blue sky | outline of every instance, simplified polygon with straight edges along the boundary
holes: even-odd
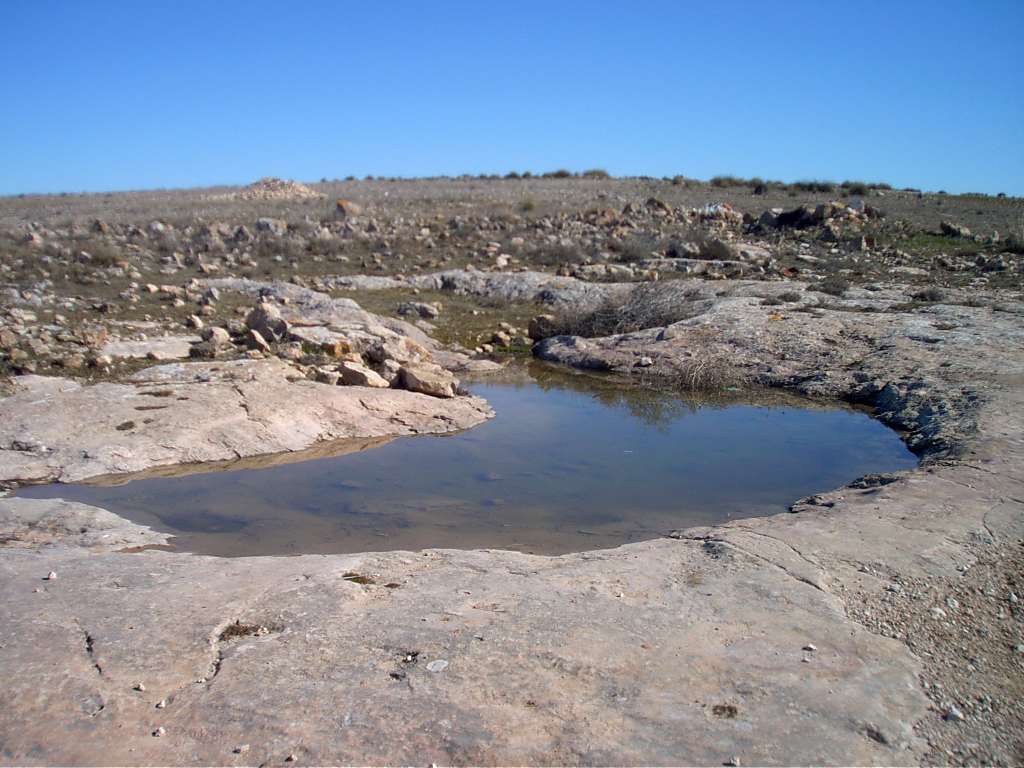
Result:
[[[724,173],[790,180],[805,178],[884,180],[899,186],[1024,195],[1024,2],[1006,2],[702,2],[386,2],[122,0],[7,0],[0,12],[0,193],[88,191],[246,183],[266,174],[308,180],[366,174],[407,176],[602,167],[617,175],[684,175],[702,178]]]

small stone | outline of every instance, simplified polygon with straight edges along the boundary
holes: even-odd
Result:
[[[58,576],[56,572],[54,571],[50,571],[44,578],[44,580],[57,580]]]
[[[944,715],[944,719],[948,721],[960,721],[964,720],[964,715],[955,705],[951,705]]]
[[[732,756],[732,757],[722,765],[737,767],[741,765],[740,757],[736,756]]]
[[[809,643],[804,646],[802,650],[812,652],[817,651],[817,647],[813,644]]]
[[[296,754],[292,753],[293,754],[289,754],[286,758],[286,762],[293,762],[297,761],[298,758]]]
[[[251,349],[264,352],[270,352],[270,346],[261,334],[256,330],[250,328],[247,340],[249,348]]]
[[[157,709],[161,709],[166,708],[167,704],[167,699],[162,699],[155,705]]]
[[[426,665],[426,669],[431,672],[440,672],[444,670],[449,666],[449,662],[447,660],[439,659],[430,662]]]
[[[162,725],[152,732],[153,737],[160,737],[166,735],[166,730]]]
[[[133,687],[134,690],[141,692],[145,692],[146,688],[143,682],[137,682]]]
[[[244,754],[248,752],[250,748],[250,744],[242,744],[237,746],[232,750],[234,754]]]

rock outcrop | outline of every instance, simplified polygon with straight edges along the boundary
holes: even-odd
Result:
[[[219,461],[279,452],[301,451],[326,440],[445,432],[471,427],[492,415],[484,400],[464,396],[446,402],[414,392],[358,386],[334,387],[311,382],[286,363],[274,358],[213,363],[178,363],[147,368],[131,376],[129,382],[82,385],[70,379],[33,376],[15,378],[15,393],[0,400],[0,480],[11,482],[74,481],[100,475],[137,472],[161,466]]]

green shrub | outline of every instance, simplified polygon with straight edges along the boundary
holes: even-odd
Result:
[[[660,240],[655,236],[648,233],[640,233],[632,236],[620,242],[611,243],[611,249],[618,253],[618,260],[625,263],[642,261],[653,257],[652,253],[658,250],[660,246]]]
[[[916,301],[935,303],[944,301],[946,297],[946,293],[941,289],[937,287],[929,287],[916,292],[911,297]]]
[[[595,168],[584,171],[581,175],[585,178],[602,179],[606,179],[610,178],[610,174],[604,169]]]
[[[803,180],[794,182],[792,186],[801,191],[808,192],[821,192],[826,193],[834,191],[836,186],[834,182],[822,180]]]
[[[557,267],[566,264],[577,263],[583,259],[583,254],[580,249],[574,246],[552,245],[537,250],[531,257],[531,262],[538,265],[553,267]]]
[[[719,175],[711,178],[709,182],[712,186],[720,188],[744,186],[746,183],[743,179],[730,175]]]

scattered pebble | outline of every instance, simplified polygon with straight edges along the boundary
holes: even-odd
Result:
[[[153,737],[160,737],[166,735],[166,730],[162,725],[152,732]]]
[[[943,718],[948,721],[960,721],[964,720],[964,714],[955,706],[951,705],[948,709]]]
[[[56,572],[54,571],[50,571],[44,578],[44,580],[57,580],[58,576]]]
[[[431,672],[440,672],[444,670],[449,666],[449,662],[447,660],[439,659],[429,662],[426,666],[427,670]]]

